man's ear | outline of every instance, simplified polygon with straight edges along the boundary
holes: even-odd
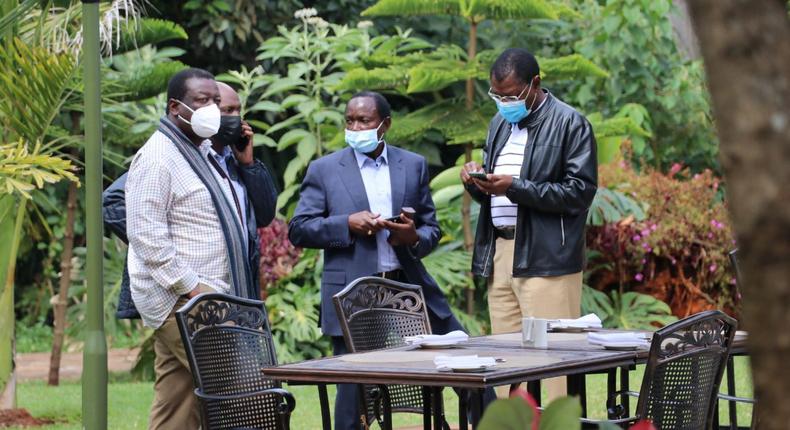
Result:
[[[391,125],[391,117],[388,116],[388,117],[383,120],[383,123],[381,128],[381,132],[382,136],[388,131]]]
[[[180,105],[177,100],[170,98],[172,99],[168,100],[167,107],[167,114],[175,116],[179,114],[178,110],[179,110]]]

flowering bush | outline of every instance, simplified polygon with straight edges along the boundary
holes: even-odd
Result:
[[[632,290],[649,294],[669,304],[675,316],[682,317],[707,309],[720,308],[736,314],[739,298],[727,254],[735,246],[726,207],[722,200],[720,181],[710,170],[692,176],[680,164],[675,164],[667,174],[655,171],[637,172],[623,162],[600,166],[600,186],[614,188],[644,204],[646,218],[637,222],[632,216],[617,223],[589,228],[588,233],[588,247],[595,251],[589,265],[598,269],[588,280],[588,284],[599,291],[618,287],[620,292]]]
[[[261,299],[266,299],[268,289],[274,285],[278,280],[287,275],[292,271],[293,267],[298,261],[301,254],[301,249],[292,245],[288,239],[288,227],[286,223],[276,218],[269,226],[258,229],[259,239],[259,246],[261,254],[259,264],[259,278],[261,290]]]

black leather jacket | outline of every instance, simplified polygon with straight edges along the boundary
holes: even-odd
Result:
[[[584,261],[584,232],[588,211],[597,189],[597,166],[596,143],[591,125],[581,114],[546,91],[547,98],[542,106],[519,123],[519,128],[528,128],[528,140],[520,176],[514,179],[505,196],[518,205],[513,270],[513,277],[546,277],[582,272]],[[465,188],[480,205],[473,257],[472,270],[476,275],[488,277],[492,274],[495,249],[495,238],[490,209],[490,199],[472,184]],[[484,154],[484,170],[492,173],[495,160],[509,138],[511,125],[498,114],[490,122]]]

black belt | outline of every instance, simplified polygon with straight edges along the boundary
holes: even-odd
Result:
[[[496,228],[495,226],[494,231],[495,237],[504,239],[509,240],[513,240],[515,237],[515,227]]]
[[[384,272],[378,272],[373,275],[375,276],[391,280],[400,281],[405,280],[405,274],[402,269],[395,269],[395,270]]]

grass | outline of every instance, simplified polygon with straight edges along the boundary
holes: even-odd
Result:
[[[22,382],[18,386],[18,406],[27,409],[34,417],[55,419],[60,423],[40,428],[48,430],[81,429],[81,387],[78,381],[64,381],[59,387],[49,387],[43,381]],[[121,430],[143,429],[147,428],[148,413],[153,396],[152,384],[148,382],[134,382],[124,375],[112,375],[108,390],[108,428]],[[307,386],[291,386],[286,388],[293,393],[297,401],[296,409],[291,421],[293,429],[320,429],[320,409],[316,387]],[[587,380],[589,414],[591,418],[601,419],[605,418],[606,379],[604,375],[591,375]],[[736,385],[737,393],[742,396],[752,396],[752,386],[748,358],[738,356],[735,360],[736,366]],[[452,390],[446,389],[444,394],[448,422],[457,423],[457,398]],[[393,417],[395,427],[414,426],[421,425],[422,421],[419,415],[397,414]],[[740,425],[748,425],[751,418],[751,406],[738,406],[738,421]],[[644,367],[639,367],[630,374],[631,388],[638,390]],[[722,424],[729,422],[726,407],[722,406],[720,410],[720,420]],[[330,404],[333,404],[334,387],[330,387]],[[721,386],[726,388],[726,376]]]

